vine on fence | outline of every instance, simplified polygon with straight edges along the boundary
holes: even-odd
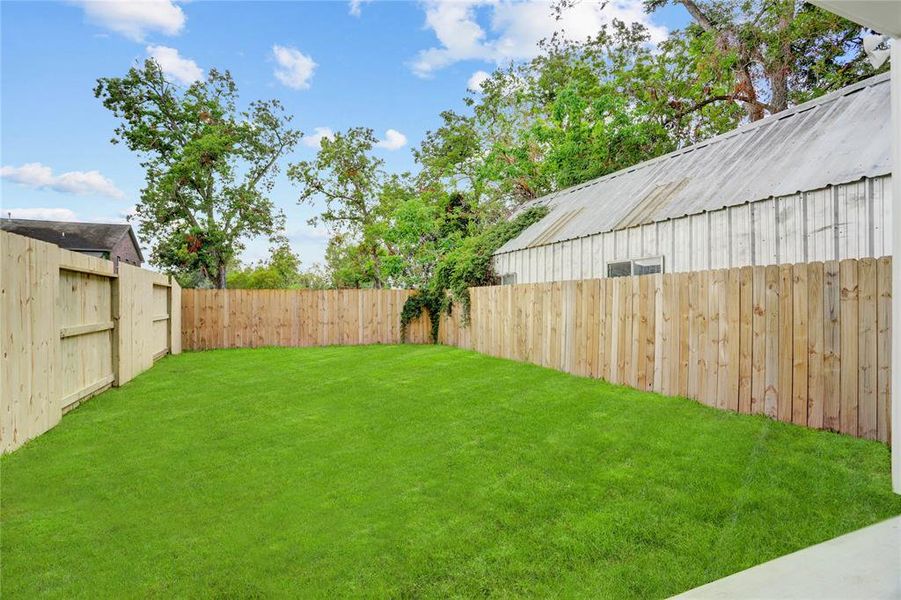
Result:
[[[426,287],[417,291],[407,299],[401,313],[401,338],[405,341],[409,324],[426,312],[431,320],[431,338],[433,343],[438,343],[440,316],[443,311],[451,316],[454,303],[461,305],[463,326],[469,325],[470,316],[470,304],[469,287],[496,285],[499,279],[492,267],[492,255],[504,244],[547,215],[549,209],[544,205],[528,208],[511,220],[498,223],[478,235],[465,239],[459,246],[442,257],[436,266],[434,275]]]

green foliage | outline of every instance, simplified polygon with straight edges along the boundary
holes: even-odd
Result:
[[[237,109],[238,91],[230,73],[211,69],[206,78],[182,89],[167,80],[159,64],[150,58],[140,67],[132,67],[124,77],[98,78],[94,93],[120,121],[114,132],[113,144],[123,140],[129,149],[141,155],[146,183],[135,212],[142,235],[153,243],[151,263],[180,277],[184,281],[202,281],[217,287],[225,287],[227,265],[232,263],[247,239],[257,236],[278,236],[285,220],[269,198],[280,158],[293,149],[302,133],[289,128],[290,119],[278,101],[253,101],[245,111]]]
[[[364,347],[274,348],[196,352],[166,357],[126,386],[109,390],[64,416],[56,428],[0,459],[3,598],[359,598],[663,598],[901,513],[901,497],[891,492],[890,452],[885,444],[707,407],[689,399],[666,397],[454,348],[385,345]]]
[[[326,277],[315,268],[311,270],[302,271],[300,258],[292,251],[285,241],[273,247],[269,260],[252,265],[238,265],[234,268],[229,270],[227,277],[227,287],[235,289],[281,289],[304,288],[320,289],[328,287]]]
[[[356,127],[322,140],[315,160],[298,162],[289,167],[287,175],[301,187],[299,203],[309,203],[320,198],[325,200],[325,211],[308,222],[315,226],[321,221],[336,235],[340,235],[344,244],[354,245],[355,249],[345,246],[352,259],[368,269],[373,287],[383,287],[382,263],[383,252],[378,235],[386,206],[380,200],[384,189],[392,184],[396,178],[384,173],[384,161],[371,155],[377,139],[371,129]]]
[[[401,334],[401,340],[406,341],[409,324],[418,319],[425,312],[430,319],[430,336],[433,343],[438,343],[440,323],[440,318],[443,311],[450,312],[451,304],[445,290],[436,290],[431,288],[419,289],[407,298],[402,309],[400,318]]]
[[[417,192],[409,189],[395,203],[387,218],[384,236],[386,247],[390,253],[390,258],[385,261],[386,273],[394,285],[410,289],[422,289],[428,287],[437,266],[444,256],[468,237],[477,234],[483,228],[477,214],[478,208],[471,205],[464,194],[457,192]]]
[[[468,324],[470,317],[470,303],[469,288],[497,284],[498,279],[492,268],[491,260],[495,251],[524,230],[544,217],[548,211],[547,207],[541,205],[526,209],[511,220],[499,222],[479,234],[464,238],[460,244],[442,256],[436,267],[434,276],[427,286],[418,290],[406,300],[401,316],[401,331],[404,338],[409,323],[418,319],[424,310],[431,319],[431,336],[434,343],[438,341],[439,318],[442,310],[451,311],[453,302],[460,304],[463,324]]]
[[[369,288],[376,287],[374,283],[376,279],[376,265],[372,255],[372,248],[368,248],[346,235],[333,233],[326,248],[325,259],[330,286],[336,288]],[[374,251],[381,253],[377,246]]]
[[[377,141],[371,129],[353,128],[324,141],[316,159],[291,166],[290,175],[301,186],[301,203],[323,198],[327,206],[319,218],[332,232],[326,262],[331,284],[340,287],[402,287],[420,290],[404,314],[404,326],[423,312],[437,313],[454,300],[467,307],[466,288],[491,280],[489,265],[494,238],[506,231],[499,224],[537,197],[613,172],[735,128],[743,121],[753,120],[872,73],[860,48],[859,27],[798,0],[647,0],[648,12],[670,3],[682,4],[693,20],[684,30],[671,31],[665,40],[654,40],[644,25],[611,20],[591,38],[575,42],[558,33],[543,41],[534,60],[497,69],[465,102],[465,110],[441,112],[439,127],[427,133],[413,155],[419,167],[417,173],[390,175],[372,151]],[[561,0],[555,10],[565,12],[574,0]]]
[[[484,93],[474,101],[473,108],[478,127],[494,140],[488,153],[484,172],[487,176],[500,182],[499,190],[509,197],[505,204],[515,206],[544,194],[613,172],[673,149],[674,143],[668,130],[640,103],[635,103],[628,74],[654,58],[648,47],[649,35],[640,24],[627,25],[615,20],[610,26],[603,27],[593,39],[578,43],[568,42],[556,35],[541,44],[542,53],[528,64],[496,73],[484,86]]]
[[[734,124],[737,117],[753,121],[786,109],[791,105],[852,83],[875,73],[863,52],[860,26],[801,0],[645,0],[646,10],[651,11],[668,4],[681,4],[691,14],[692,22],[685,30],[671,32],[644,78],[646,85],[636,89],[638,100],[649,104],[668,126],[684,139],[697,140],[709,134],[708,119],[717,124],[716,130]]]
[[[513,219],[499,222],[482,233],[465,239],[463,243],[443,257],[436,270],[436,285],[449,291],[455,301],[460,303],[463,310],[462,315],[464,323],[468,323],[470,306],[468,288],[473,287],[499,284],[498,279],[492,268],[491,262],[494,252],[510,240],[518,236],[521,232],[547,215],[547,206],[539,205],[524,210]]]

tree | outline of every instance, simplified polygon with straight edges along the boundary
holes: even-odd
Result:
[[[316,270],[310,271],[301,271],[301,259],[293,252],[285,240],[280,240],[272,249],[268,261],[261,261],[254,265],[238,265],[234,268],[230,269],[227,276],[227,287],[238,289],[280,289],[303,288],[317,288],[326,287],[323,278]]]
[[[485,227],[507,217],[518,206],[552,192],[626,167],[676,148],[676,139],[653,103],[634,101],[645,73],[652,73],[656,54],[650,50],[648,29],[639,24],[626,24],[615,20],[589,39],[573,43],[557,33],[541,43],[539,56],[528,62],[499,68],[482,84],[481,89],[464,100],[472,114],[449,111],[441,113],[441,126],[428,133],[414,155],[422,169],[417,177],[420,187],[432,193],[442,189],[461,193]]]
[[[483,198],[484,186],[489,183],[482,173],[483,157],[487,149],[486,144],[487,140],[481,135],[474,116],[464,115],[448,110],[440,114],[442,123],[436,130],[427,132],[419,147],[412,150],[414,158],[421,168],[417,178],[417,186],[429,192],[446,191],[468,195],[472,204],[479,204]]]
[[[549,210],[544,206],[536,206],[524,210],[511,219],[499,222],[479,232],[461,239],[450,249],[439,257],[430,280],[406,300],[401,315],[401,335],[405,338],[407,326],[426,312],[430,317],[432,341],[437,344],[441,312],[451,312],[453,303],[459,304],[463,323],[468,323],[470,318],[470,304],[469,287],[496,285],[499,279],[492,266],[492,257],[495,251],[508,241],[514,238],[525,229],[545,216]]]
[[[428,285],[441,258],[456,247],[466,238],[477,233],[479,229],[474,213],[465,195],[457,191],[450,192],[402,188],[397,191],[392,207],[387,216],[384,237],[390,253],[383,262],[385,272],[393,285],[409,289],[417,289]]]
[[[694,21],[685,31],[674,32],[664,46],[664,52],[671,56],[680,53],[690,58],[692,68],[682,73],[682,77],[661,79],[660,83],[677,83],[668,86],[670,93],[659,96],[675,109],[672,119],[682,119],[713,103],[739,103],[749,121],[753,121],[784,110],[793,104],[849,84],[874,73],[863,52],[860,26],[801,0],[645,0],[646,10],[650,12],[668,4],[681,4]]]
[[[371,155],[377,139],[371,129],[359,127],[336,133],[332,139],[324,138],[315,160],[291,164],[287,175],[301,186],[299,203],[311,203],[318,198],[324,198],[326,208],[320,215],[309,220],[311,226],[322,222],[342,241],[336,249],[347,250],[355,245],[354,259],[370,276],[373,287],[380,288],[385,284],[382,263],[384,252],[383,238],[379,233],[385,210],[379,198],[392,179],[384,171],[384,161]]]
[[[427,134],[413,153],[419,169],[414,175],[389,175],[371,152],[376,141],[371,129],[355,128],[324,141],[315,160],[291,166],[290,176],[302,185],[301,203],[324,197],[327,208],[318,219],[328,224],[333,234],[326,257],[330,277],[337,286],[402,286],[423,290],[409,310],[442,304],[448,293],[465,303],[465,286],[491,281],[490,257],[494,242],[511,233],[504,225],[512,215],[540,218],[541,210],[522,210],[539,197],[625,168],[710,137],[871,74],[860,47],[859,29],[853,24],[797,0],[645,0],[649,12],[670,2],[687,8],[694,22],[653,47],[646,26],[613,20],[590,38],[573,42],[560,32],[541,42],[538,55],[528,62],[500,67],[465,102],[464,110],[441,112],[439,125]],[[563,0],[555,8],[560,12],[577,0]]]
[[[374,272],[374,265],[366,249],[356,242],[339,233],[333,233],[328,242],[325,254],[326,274],[330,287],[337,288],[350,288],[357,289],[373,287],[376,276]]]
[[[282,230],[284,217],[269,198],[280,159],[294,148],[302,133],[289,128],[290,119],[278,101],[252,101],[244,111],[237,109],[238,90],[229,72],[211,69],[206,79],[181,89],[167,80],[159,64],[150,58],[140,67],[132,67],[124,77],[98,78],[94,93],[119,120],[112,142],[123,142],[141,157],[147,175],[135,213],[143,236],[153,241],[152,264],[172,273],[186,275],[196,273],[216,287],[225,288],[227,267],[244,247],[244,241],[255,236],[275,236]]]

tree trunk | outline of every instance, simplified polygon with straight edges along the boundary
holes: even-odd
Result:
[[[785,70],[781,69],[770,77],[771,94],[772,94],[770,103],[773,114],[788,109],[788,88]]]
[[[794,3],[790,3],[785,6],[785,10],[780,19],[778,27],[782,41],[779,46],[780,54],[779,59],[769,74],[769,82],[771,89],[771,112],[775,113],[788,109],[788,83],[789,67],[792,63],[792,51],[790,39],[788,32],[795,14]]]
[[[227,284],[227,280],[226,276],[227,274],[226,270],[226,266],[223,262],[218,265],[218,270],[216,286],[217,289],[225,289]]]
[[[754,83],[749,70],[746,65],[738,68],[736,75],[737,79],[737,88],[744,94],[747,99],[745,103],[745,109],[751,122],[757,121],[765,117],[764,108],[757,102],[758,98]]]
[[[371,254],[373,263],[374,275],[374,287],[377,289],[381,289],[383,285],[381,278],[380,260],[378,254],[378,249],[374,244],[371,249]]]
[[[680,0],[680,2],[686,9],[692,17],[701,27],[707,31],[710,31],[716,29],[715,25],[710,19],[693,0]]]

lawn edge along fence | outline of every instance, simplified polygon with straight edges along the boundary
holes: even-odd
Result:
[[[891,431],[891,257],[734,268],[697,272],[475,288],[471,289],[472,312],[470,330],[462,335],[458,316],[441,318],[439,341],[494,356],[517,360],[658,393],[691,398],[712,407],[751,414],[761,414],[803,426],[832,430],[859,437],[889,442]]]
[[[439,342],[667,395],[690,397],[710,406],[749,414],[762,414],[788,422],[886,442],[890,439],[891,258],[884,257],[613,278],[471,288],[471,324],[463,328],[459,308],[441,317]],[[399,317],[404,300],[413,292],[403,290],[183,290],[183,344],[186,349],[386,343],[400,343]],[[429,342],[427,316],[411,325],[407,342]]]
[[[112,386],[120,386],[153,365],[154,360],[168,353],[178,354],[181,350],[181,290],[175,281],[164,275],[122,263],[116,268],[112,262],[62,249],[57,246],[7,232],[0,232],[0,266],[2,270],[2,289],[0,295],[3,347],[0,374],[0,451],[9,452],[54,427],[65,413],[86,399]]]

